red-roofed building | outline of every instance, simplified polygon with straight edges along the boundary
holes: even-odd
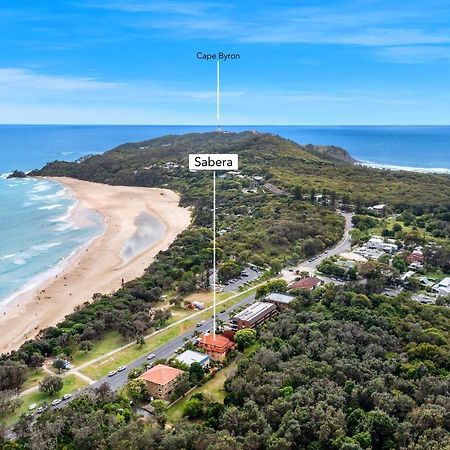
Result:
[[[201,336],[198,342],[199,347],[203,348],[207,353],[211,359],[222,362],[224,361],[228,353],[234,346],[234,344],[231,340],[220,334],[206,333]]]
[[[407,258],[408,263],[412,263],[416,262],[419,263],[423,263],[424,261],[424,256],[421,250],[414,250]]]
[[[292,282],[288,287],[290,289],[302,289],[313,290],[322,284],[322,280],[316,277],[307,277],[309,278],[300,279],[302,280]]]
[[[147,386],[147,389],[150,396],[161,399],[168,400],[178,377],[184,373],[182,370],[161,364],[159,364],[140,375],[140,378],[144,380]]]

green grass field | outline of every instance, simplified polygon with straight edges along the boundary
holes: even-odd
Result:
[[[23,413],[28,413],[30,405],[35,404],[39,406],[43,401],[49,404],[56,398],[62,398],[62,396],[68,393],[72,393],[87,385],[86,382],[75,375],[69,375],[63,378],[63,389],[55,395],[51,396],[38,390],[34,392],[25,395],[21,397],[22,403],[20,407],[16,409],[13,414],[2,420],[5,425],[10,425],[16,422]]]
[[[38,385],[40,381],[42,381],[46,375],[46,374],[42,368],[37,368],[39,369],[32,370],[28,375],[26,380],[23,384],[20,391],[24,391],[28,389]]]
[[[118,331],[112,331],[107,333],[103,339],[93,342],[93,347],[88,353],[79,351],[74,354],[72,359],[72,363],[75,367],[95,359],[127,343],[122,339],[122,337]]]

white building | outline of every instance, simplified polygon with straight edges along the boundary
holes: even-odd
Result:
[[[446,277],[438,283],[433,286],[432,290],[436,293],[441,296],[445,296],[450,295],[450,277]]]
[[[186,351],[177,356],[175,359],[186,365],[190,367],[192,363],[196,362],[200,364],[204,368],[208,368],[210,363],[209,356],[206,354],[190,350],[186,350]]]

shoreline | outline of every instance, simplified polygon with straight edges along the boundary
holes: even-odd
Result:
[[[371,162],[369,161],[357,160],[354,165],[378,169],[390,170],[395,171],[404,171],[417,173],[434,174],[446,175],[450,174],[450,168],[425,168],[409,166],[405,166],[393,165],[378,163]]]
[[[58,264],[42,274],[37,276],[43,279],[12,294],[10,301],[1,308],[0,315],[0,352],[5,353],[18,348],[25,340],[33,338],[44,328],[55,325],[67,315],[74,311],[75,307],[91,300],[94,294],[100,292],[106,294],[111,293],[120,288],[123,279],[126,282],[141,276],[160,251],[168,248],[178,234],[190,225],[190,209],[179,207],[179,196],[174,192],[166,189],[114,186],[71,179],[55,177],[48,179],[59,182],[78,201],[68,220],[84,224],[87,219],[86,214],[93,211],[101,215],[103,219],[103,232],[80,246]],[[125,261],[121,256],[124,246],[140,230],[136,220],[143,213],[148,214],[162,225],[162,232],[156,233],[154,241]]]

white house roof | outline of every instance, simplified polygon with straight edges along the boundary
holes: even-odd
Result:
[[[271,294],[267,295],[266,300],[275,302],[280,303],[288,304],[293,300],[296,298],[293,296],[277,293],[269,293]]]
[[[438,283],[438,286],[441,287],[446,288],[450,288],[450,277],[446,277]]]
[[[189,366],[193,363],[196,362],[202,365],[203,364],[209,360],[209,356],[203,353],[198,352],[190,350],[186,350],[186,351],[177,356],[175,359]]]

